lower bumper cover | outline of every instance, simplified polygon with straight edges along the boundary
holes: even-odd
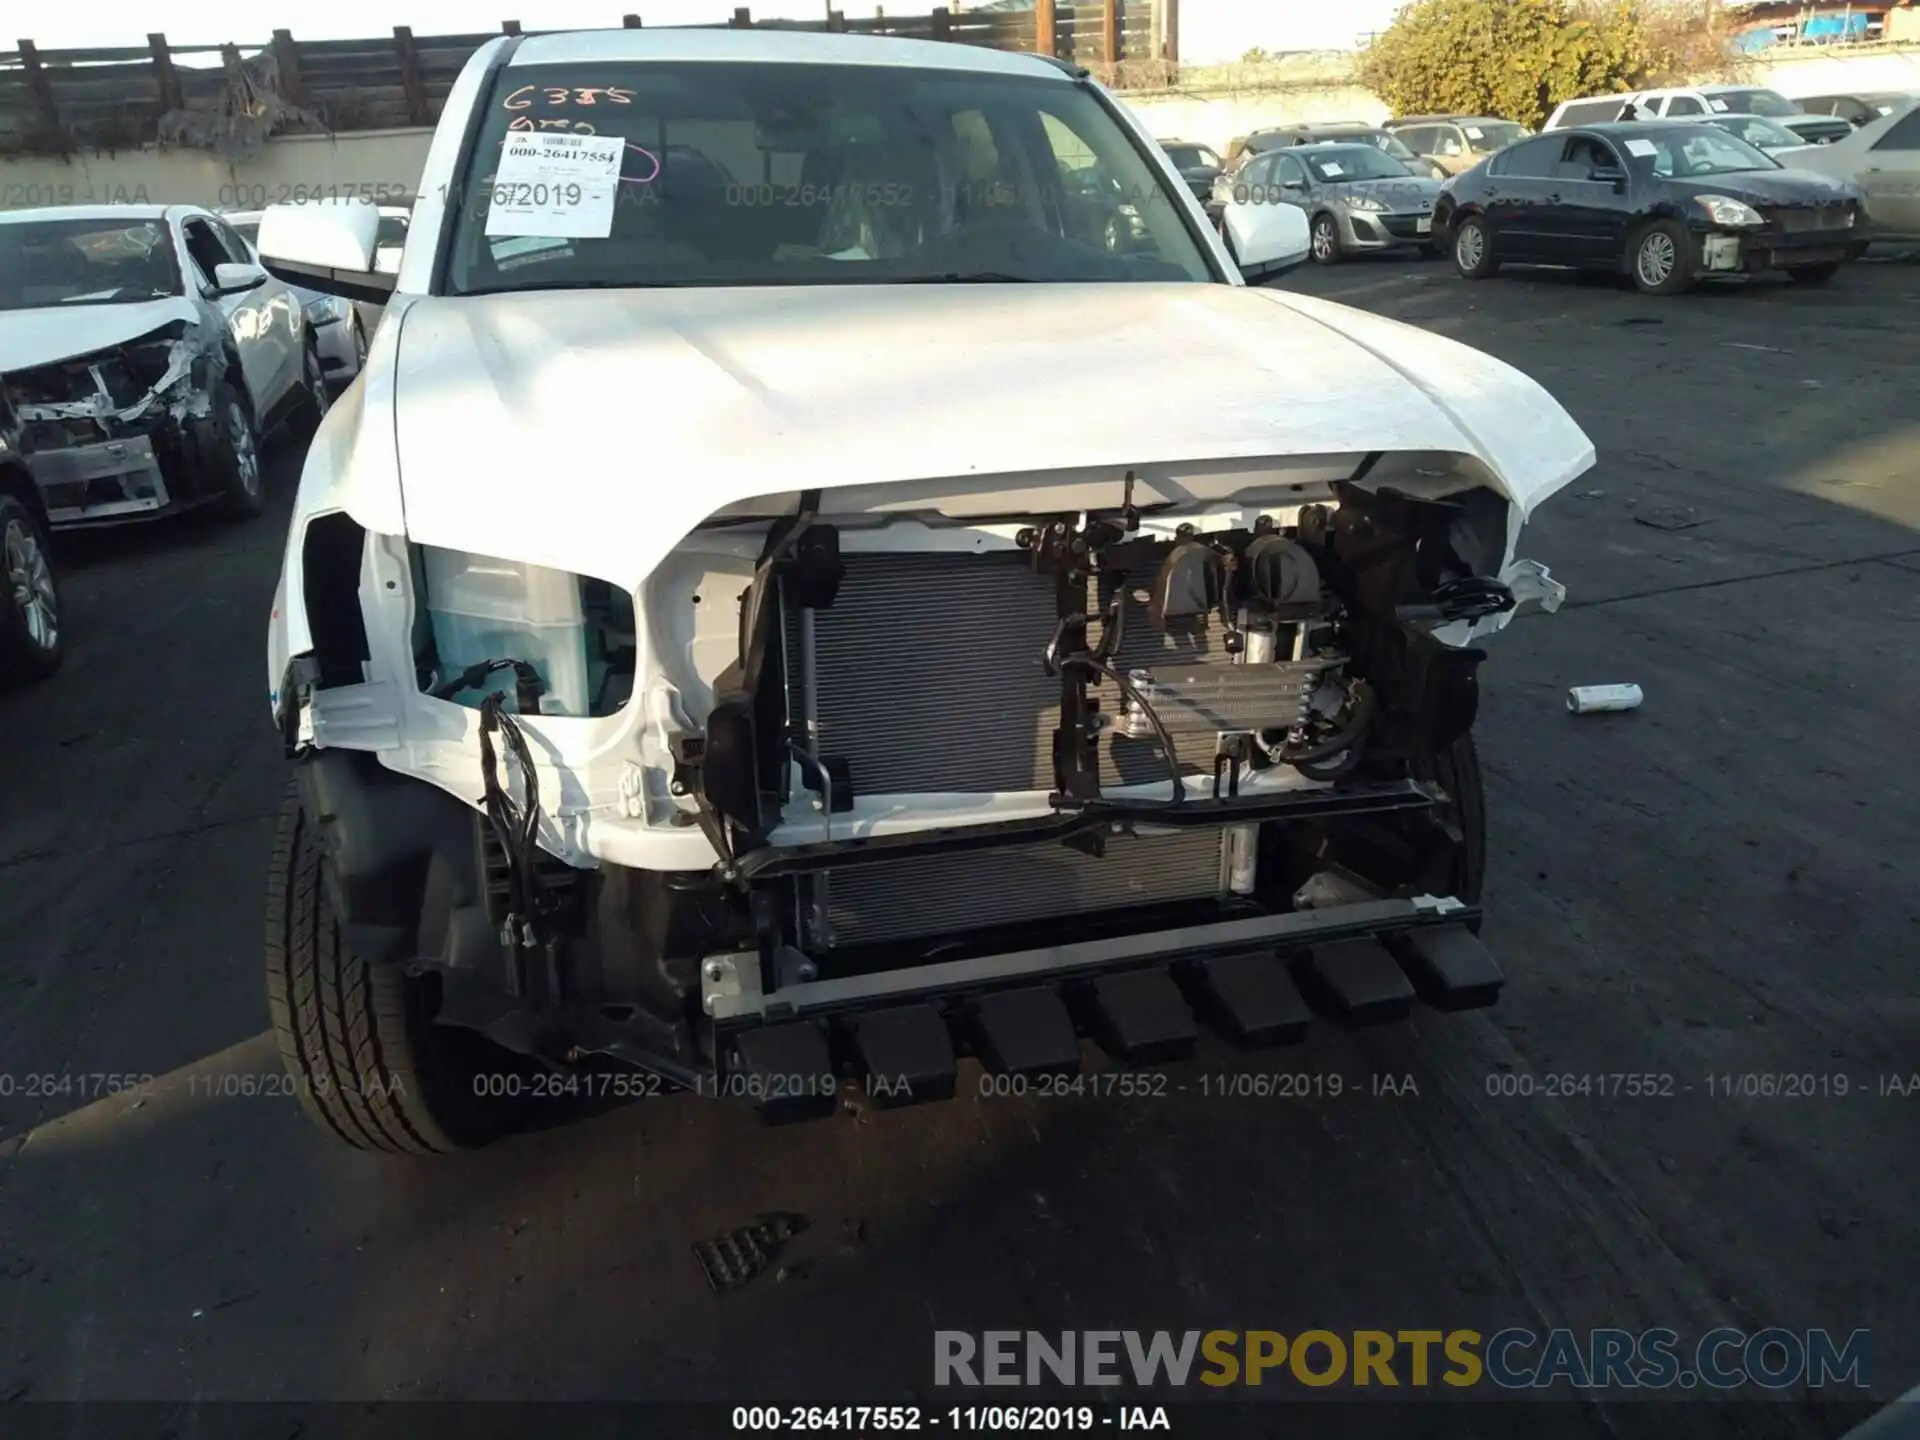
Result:
[[[171,498],[150,436],[143,435],[33,453],[28,463],[48,508],[49,523],[56,526],[93,520],[129,518],[164,508]]]
[[[1740,231],[1706,232],[1700,240],[1700,268],[1710,274],[1754,274],[1796,267],[1839,263],[1856,256],[1866,243],[1856,229],[1791,233]]]
[[[208,497],[208,478],[216,473],[217,440],[211,419],[196,418],[177,424],[169,421],[148,431],[84,444],[39,447],[28,455],[28,465],[45,502],[51,527],[61,528],[120,523],[148,518]]]

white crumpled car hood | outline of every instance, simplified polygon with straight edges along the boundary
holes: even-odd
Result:
[[[181,296],[129,303],[71,304],[0,312],[0,375],[10,374],[94,352],[145,336],[176,319],[199,325],[207,318],[194,302]]]
[[[1565,411],[1529,377],[1479,352],[1413,327],[1284,291],[1211,284],[1008,284],[639,289],[414,299],[403,308],[397,343],[375,347],[368,408],[348,445],[358,474],[336,498],[372,529],[403,507],[406,533],[419,542],[555,566],[635,587],[691,529],[724,506],[767,494],[958,477],[1028,476],[1058,470],[1265,457],[1435,450],[1477,457],[1523,515],[1594,463],[1593,445]],[[389,486],[397,443],[399,495],[376,494]]]

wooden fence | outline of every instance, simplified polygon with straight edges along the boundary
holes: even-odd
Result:
[[[359,131],[433,124],[464,62],[495,33],[416,37],[403,25],[387,37],[333,41],[298,41],[289,30],[277,30],[267,45],[176,46],[156,32],[143,47],[42,50],[23,39],[14,51],[0,51],[0,153],[58,154],[134,148],[163,138],[162,116],[217,115],[239,89],[266,84],[293,113],[275,128],[283,133]],[[820,21],[753,20],[749,8],[736,8],[730,21],[688,28],[745,28],[839,32],[945,41],[1030,52],[1037,49],[1085,65],[1108,84],[1167,83],[1177,62],[1177,44],[1155,28],[1155,5],[1165,5],[1170,29],[1177,0],[1106,0],[1076,5],[1036,0],[1033,9],[1014,11],[933,10],[923,14],[857,16],[834,10]],[[626,15],[625,28],[641,28],[642,16]],[[503,33],[523,33],[518,21],[507,21]],[[1036,37],[1051,32],[1051,43],[1036,46]],[[188,55],[200,63],[175,64]]]

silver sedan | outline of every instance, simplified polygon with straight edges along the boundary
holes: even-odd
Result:
[[[1345,143],[1320,143],[1271,151],[1252,162],[1234,177],[1235,190],[1246,188],[1245,199],[1293,205],[1308,211],[1312,257],[1318,263],[1331,264],[1356,253],[1419,249],[1433,254],[1431,216],[1441,184],[1371,145]]]

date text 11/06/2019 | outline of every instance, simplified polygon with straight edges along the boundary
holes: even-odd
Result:
[[[731,1428],[736,1432],[844,1432],[867,1434],[945,1431],[988,1434],[1151,1430],[1166,1432],[1173,1428],[1165,1406],[968,1405],[930,1411],[916,1405],[854,1405],[745,1405],[732,1407]]]

